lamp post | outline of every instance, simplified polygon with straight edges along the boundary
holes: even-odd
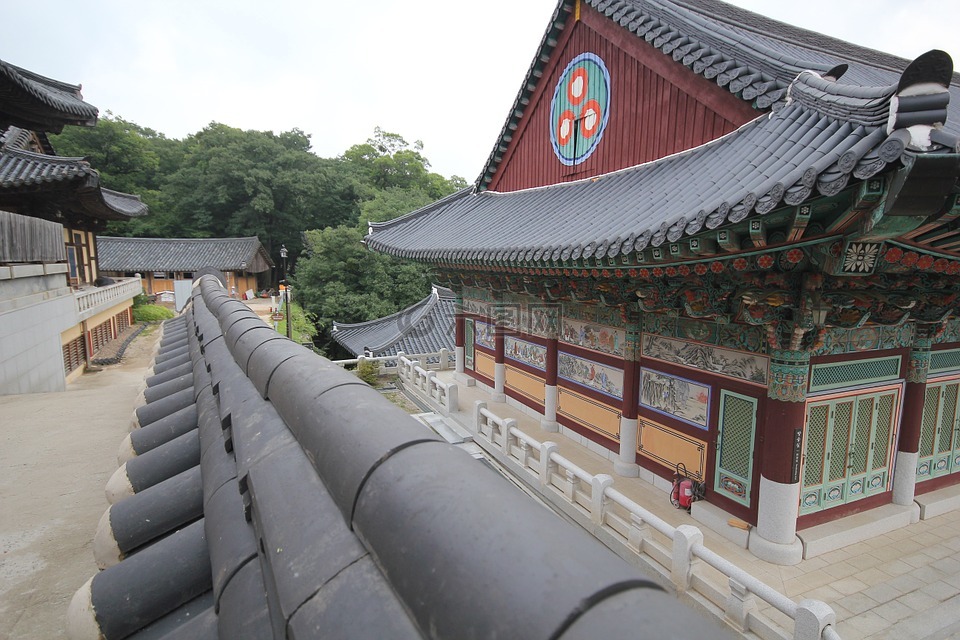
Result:
[[[286,281],[287,269],[287,260],[288,252],[285,245],[281,245],[280,254],[283,261],[283,284],[285,285],[284,290],[286,313],[286,331],[288,339],[292,339],[292,319],[290,305],[290,288]]]

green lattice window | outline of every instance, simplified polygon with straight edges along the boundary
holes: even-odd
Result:
[[[757,399],[721,390],[718,432],[718,449],[714,488],[718,493],[747,506],[750,505],[756,423]]]
[[[890,357],[861,360],[850,362],[816,364],[811,367],[811,374],[810,391],[815,392],[852,386],[895,380],[899,378],[901,356],[890,356]]]
[[[948,474],[960,472],[960,405],[960,381],[955,380],[928,384],[925,393],[921,427],[917,480],[922,481]]]
[[[897,407],[900,389],[888,389],[881,391],[864,391],[838,398],[808,402],[803,478],[800,500],[800,513],[809,513],[840,505],[889,490],[891,444],[896,425]]]
[[[951,349],[949,350],[935,351],[931,353],[929,374],[940,374],[960,369],[960,349]]]

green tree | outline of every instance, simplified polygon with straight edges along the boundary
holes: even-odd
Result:
[[[164,185],[164,196],[170,202],[184,235],[195,237],[257,235],[277,261],[280,244],[286,244],[294,261],[302,247],[301,235],[304,230],[356,222],[358,213],[356,186],[340,162],[320,158],[310,152],[309,136],[296,129],[276,135],[271,132],[244,131],[215,122],[186,140],[186,152],[181,166]]]

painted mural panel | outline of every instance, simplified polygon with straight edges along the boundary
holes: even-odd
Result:
[[[618,356],[622,358],[625,352],[626,334],[624,330],[577,320],[563,318],[561,324],[561,332],[560,339],[565,342],[596,351]]]
[[[559,330],[560,309],[558,304],[546,304],[538,302],[527,305],[523,310],[523,324],[525,331],[533,335],[548,338],[552,338],[557,337]]]
[[[463,311],[466,313],[487,317],[493,317],[493,309],[489,303],[479,300],[468,298],[463,298]]]
[[[769,359],[763,356],[731,350],[704,344],[678,340],[650,334],[643,334],[642,351],[643,356],[710,372],[715,374],[744,380],[753,383],[767,385],[769,376]]]
[[[622,399],[623,391],[624,375],[622,369],[613,367],[563,352],[558,352],[558,377],[595,390],[612,397]]]
[[[547,350],[544,346],[510,336],[506,336],[504,340],[504,346],[505,356],[511,359],[541,370],[546,370],[546,364]]]
[[[474,327],[476,344],[491,350],[495,350],[495,325],[477,320]]]
[[[464,322],[464,327],[465,337],[464,342],[465,364],[466,368],[470,369],[474,369],[474,348],[475,342],[474,319],[466,319]]]
[[[641,373],[640,404],[653,410],[676,418],[702,429],[707,429],[710,398],[710,387],[684,378],[642,368]]]

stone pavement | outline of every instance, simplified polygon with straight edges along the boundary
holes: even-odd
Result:
[[[91,546],[97,525],[108,505],[103,489],[117,466],[116,453],[123,437],[128,433],[135,402],[151,360],[159,331],[156,327],[145,330],[128,346],[122,364],[106,366],[96,373],[85,373],[64,392],[0,396],[0,639],[49,639],[65,637],[65,617],[69,601],[77,589],[97,570]]]
[[[585,439],[575,440],[560,433],[543,431],[538,420],[511,404],[493,402],[490,390],[481,386],[467,387],[461,384],[458,391],[461,411],[450,416],[473,432],[473,403],[483,399],[490,411],[501,417],[515,419],[521,430],[541,442],[549,440],[558,443],[560,454],[592,474],[605,473],[615,476],[614,487],[642,506],[674,526],[685,524],[696,526],[703,531],[705,545],[795,601],[808,598],[824,601],[836,611],[838,624],[834,627],[844,640],[864,638],[889,639],[935,639],[960,638],[960,511],[956,510],[822,555],[789,567],[767,563],[695,520],[687,512],[671,507],[667,491],[670,483],[659,481],[656,487],[641,479],[616,476],[603,449]],[[762,612],[786,624],[786,618],[768,606],[759,606]],[[444,371],[437,376],[444,382],[454,382],[454,372]]]

